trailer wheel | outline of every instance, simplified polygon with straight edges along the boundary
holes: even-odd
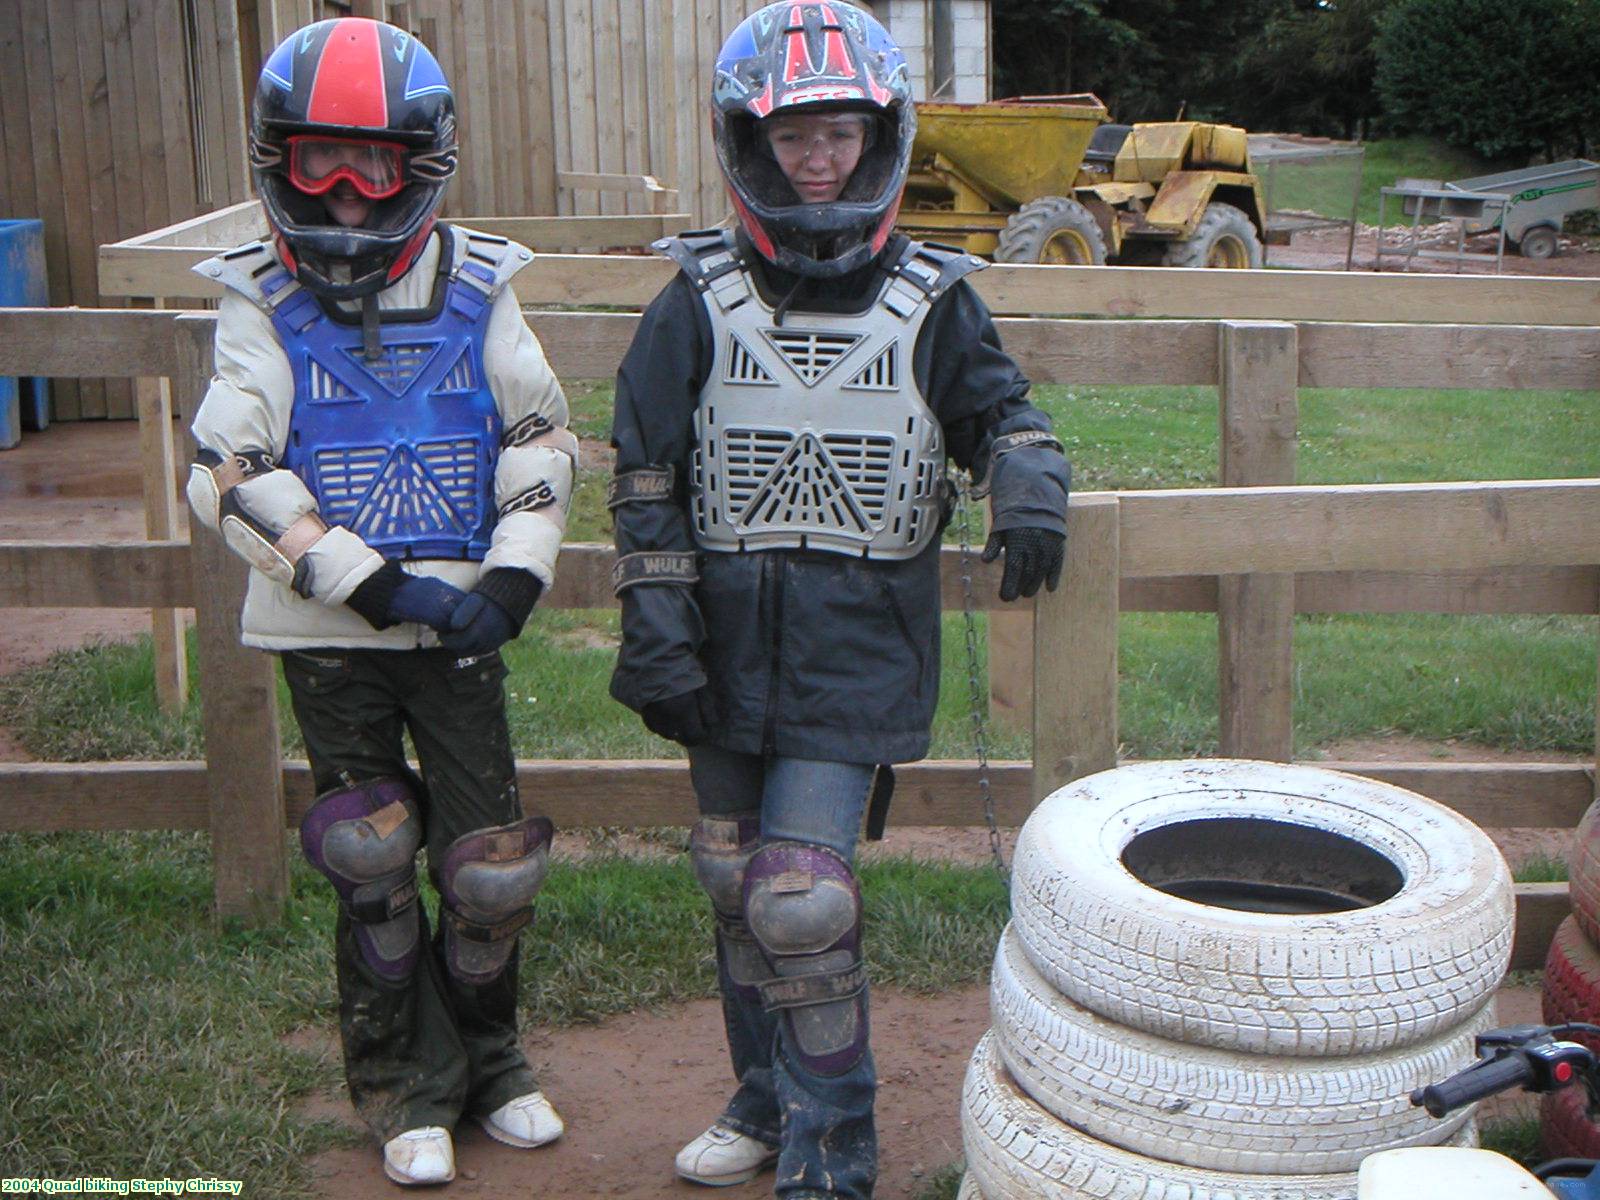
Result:
[[[1264,265],[1264,251],[1254,226],[1246,213],[1232,205],[1217,202],[1208,204],[1193,237],[1170,244],[1166,251],[1163,264],[1171,267],[1257,269]]]
[[[1536,226],[1525,231],[1518,245],[1519,252],[1523,257],[1533,259],[1544,259],[1553,257],[1558,253],[1559,243],[1557,230],[1548,226]]]
[[[1105,240],[1098,223],[1086,207],[1075,200],[1057,196],[1047,196],[1029,202],[1010,218],[998,238],[996,261],[1008,263],[1037,263],[1063,265],[1103,265],[1107,256]]]

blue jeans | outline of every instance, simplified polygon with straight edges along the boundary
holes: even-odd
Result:
[[[877,1152],[873,1108],[877,1077],[870,1049],[842,1075],[824,1076],[808,1071],[791,1045],[786,1025],[731,979],[719,942],[719,977],[730,1055],[738,1087],[718,1123],[780,1148],[774,1194],[787,1200],[815,1197],[840,1197],[863,1200],[871,1196],[877,1172]],[[691,776],[702,815],[722,817],[759,808],[761,841],[796,841],[826,846],[851,863],[875,769],[869,765],[742,754],[711,747],[694,747],[689,752]]]

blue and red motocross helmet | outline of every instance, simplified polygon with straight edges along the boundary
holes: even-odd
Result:
[[[446,181],[454,174],[457,158],[454,97],[441,68],[429,50],[404,30],[368,18],[322,20],[297,31],[275,49],[262,68],[251,112],[250,153],[257,188],[287,269],[311,292],[337,300],[371,296],[400,278],[412,264],[433,228]],[[346,179],[374,205],[362,227],[347,227],[332,221],[320,197]]]
[[[835,277],[867,264],[880,252],[890,236],[906,178],[916,126],[906,59],[882,25],[869,14],[842,0],[781,0],[752,13],[728,38],[716,60],[712,96],[713,129],[718,156],[738,218],[756,249],[779,268],[812,277]],[[774,158],[759,124],[771,115],[858,111],[870,117],[865,150],[838,201],[804,204]]]

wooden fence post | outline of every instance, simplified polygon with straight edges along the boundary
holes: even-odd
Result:
[[[178,538],[180,517],[175,487],[177,477],[172,438],[171,380],[163,378],[141,378],[133,381],[139,432],[142,487],[146,534],[152,541]],[[175,609],[154,609],[151,613],[155,684],[159,707],[170,713],[180,713],[188,702],[187,659],[183,611]],[[158,309],[164,306],[160,298],[148,303]],[[147,303],[135,300],[134,307],[144,307]]]
[[[1093,494],[1073,499],[1068,514],[1068,554],[1060,588],[1055,592],[1040,591],[1034,605],[1034,758],[1033,789],[1035,803],[1066,782],[1116,765],[1118,746],[1118,691],[1117,660],[1119,600],[1119,500],[1114,494]]]
[[[216,915],[258,925],[279,920],[287,894],[286,818],[276,700],[276,669],[270,656],[240,643],[240,617],[248,573],[248,567],[191,513],[190,530],[208,800]],[[177,318],[178,393],[189,458],[195,449],[187,432],[213,374],[214,317],[194,315]]]
[[[1222,755],[1281,761],[1292,759],[1292,725],[1294,576],[1286,574],[1221,575],[1218,581],[1219,688],[1219,748]],[[1219,326],[1219,378],[1220,484],[1225,487],[1293,484],[1296,473],[1298,362],[1297,327],[1290,323],[1223,322]]]

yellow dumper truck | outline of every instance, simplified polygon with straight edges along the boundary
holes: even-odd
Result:
[[[1251,168],[1246,131],[1237,127],[1186,121],[1124,125],[1106,124],[1107,108],[1090,93],[1064,96],[1028,97],[971,105],[929,103],[918,105],[918,129],[898,227],[914,236],[955,245],[1002,262],[1247,268],[1263,266],[1266,207],[1262,187]]]

